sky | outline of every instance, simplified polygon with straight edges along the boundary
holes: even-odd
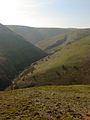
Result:
[[[52,27],[69,28],[75,28],[73,27],[82,28],[90,28],[90,0],[0,0],[0,23],[7,25],[21,25],[35,27]]]

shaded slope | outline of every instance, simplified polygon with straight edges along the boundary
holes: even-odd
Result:
[[[24,40],[24,38],[18,35],[10,30],[6,27],[0,24],[0,89],[2,89],[6,87],[10,84],[11,84],[11,78],[12,80],[15,76],[16,75],[26,67],[31,64],[31,63],[36,61],[45,56],[46,56],[46,53],[45,53],[38,48],[33,45],[30,43]]]
[[[7,25],[8,28],[20,35],[24,37],[25,39],[26,40],[34,44],[35,44],[42,39],[43,39],[43,37],[40,33],[37,28],[31,27],[22,26],[14,25]]]
[[[14,84],[18,87],[29,87],[33,85],[34,86],[40,85],[59,84],[63,85],[68,84],[90,84],[90,35],[88,35],[86,36],[82,38],[82,37],[76,41],[69,44],[67,44],[61,48],[60,46],[60,50],[58,47],[58,51],[52,55],[49,56],[45,58],[40,61],[39,61],[34,65],[32,66],[28,69],[23,72],[16,80]]]

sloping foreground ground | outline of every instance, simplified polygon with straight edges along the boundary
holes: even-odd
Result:
[[[39,87],[35,87],[27,89],[21,89],[17,90],[0,92],[0,120],[90,120],[90,87],[89,85],[87,86],[55,86]]]

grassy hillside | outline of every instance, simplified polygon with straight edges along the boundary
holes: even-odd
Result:
[[[40,59],[45,56],[46,56],[46,53],[41,50],[30,43],[26,41],[25,40],[22,36],[18,35],[7,28],[7,27],[0,24],[0,89],[2,89],[6,87],[11,84],[11,78],[12,80],[15,76],[15,75],[19,74],[20,71],[24,70],[24,68],[25,68],[33,62],[34,62]]]
[[[23,89],[11,91],[8,91],[0,92],[0,120],[8,120],[6,119],[13,120],[90,120],[90,86],[48,86],[46,87],[35,87],[28,89]]]
[[[36,28],[23,26],[11,25],[7,25],[8,29],[9,27],[10,29],[24,37],[27,41],[31,42],[39,47],[42,47],[40,46],[39,46],[39,42],[42,43],[45,41],[46,41],[50,38],[55,36],[58,35],[65,33],[69,31],[73,31],[73,29],[69,29],[57,28]]]
[[[62,46],[62,47],[67,44],[69,44],[76,41],[81,39],[82,38],[86,37],[86,36],[90,35],[90,29],[71,29],[71,31],[69,31],[65,33],[64,33],[51,37],[50,38],[43,41],[39,41],[37,44],[37,46],[38,46],[42,49],[48,52],[54,52],[56,50],[57,52],[58,47]]]
[[[71,84],[90,84],[90,35],[86,35],[86,36],[81,37],[75,41],[67,44],[62,47],[60,46],[57,47],[57,51],[53,54],[37,62],[29,68],[27,69],[17,77],[14,84],[16,85],[14,86],[20,87],[18,88],[27,87],[41,85],[62,84],[60,85]]]

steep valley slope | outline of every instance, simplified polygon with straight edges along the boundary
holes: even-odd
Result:
[[[0,89],[4,89],[5,88],[9,85],[11,84],[11,80],[18,74],[23,70],[29,65],[34,62],[42,58],[43,56],[44,58],[47,54],[40,49],[36,47],[29,42],[28,42],[21,36],[15,33],[9,29],[5,26],[1,24],[0,25]]]
[[[79,84],[90,84],[90,34],[89,30],[85,30],[84,32],[79,32],[78,37],[70,42],[70,38],[69,41],[65,44],[61,44],[58,46],[54,48],[55,47],[51,48],[54,49],[54,52],[46,57],[47,58],[42,59],[39,61],[33,64],[29,68],[24,71],[16,78],[14,82],[14,86],[15,86],[18,88],[28,87],[32,86],[49,85],[62,85]],[[75,37],[73,32],[73,37]]]

